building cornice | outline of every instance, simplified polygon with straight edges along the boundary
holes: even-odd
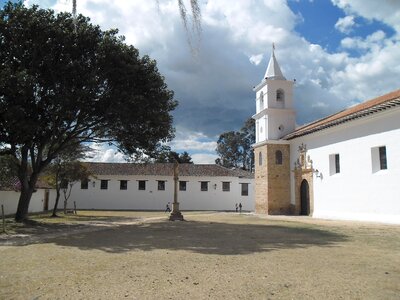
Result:
[[[254,119],[258,119],[263,116],[268,114],[269,113],[275,114],[276,115],[281,114],[285,114],[290,113],[294,115],[295,115],[295,111],[293,109],[281,108],[266,108],[264,109],[258,113],[253,115],[252,118]]]
[[[268,140],[256,143],[251,145],[252,149],[263,146],[270,144],[290,144],[290,141],[281,139],[277,140]]]

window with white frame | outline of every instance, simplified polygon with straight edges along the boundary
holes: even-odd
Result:
[[[158,183],[158,190],[165,190],[165,181],[163,181],[159,180]]]
[[[230,191],[230,182],[222,182],[222,191],[226,192]]]
[[[208,182],[206,181],[202,181],[200,182],[201,184],[201,191],[208,191]]]
[[[120,190],[127,190],[127,185],[128,181],[126,180],[120,180]]]
[[[139,180],[138,183],[138,190],[146,190],[146,181],[144,180]]]
[[[379,148],[379,155],[380,169],[382,170],[386,170],[387,168],[387,162],[386,151],[386,147],[384,146],[380,147]]]
[[[186,191],[187,186],[187,182],[185,181],[179,181],[179,190],[182,191]]]
[[[100,187],[100,189],[105,190],[109,189],[108,188],[108,180],[101,180]]]
[[[249,183],[241,183],[241,196],[248,196],[249,192],[249,187],[248,189]]]
[[[336,153],[337,154],[333,154],[329,155],[329,165],[330,175],[332,175],[340,173],[340,155]]]
[[[386,146],[377,146],[379,147],[375,147],[371,148],[372,171],[374,173],[379,171],[388,169],[387,158],[387,153]]]

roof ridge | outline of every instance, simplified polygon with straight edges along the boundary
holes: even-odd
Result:
[[[385,110],[390,107],[384,106],[385,103],[393,101],[400,99],[400,89],[393,91],[388,93],[371,99],[358,104],[333,114],[304,125],[296,129],[292,132],[283,137],[283,139],[291,139],[308,134],[313,132],[322,130],[328,127],[334,126],[344,122],[350,121],[356,118],[362,117],[378,111]],[[378,109],[374,111],[369,111],[374,107]],[[396,106],[400,105],[400,102],[392,105]]]

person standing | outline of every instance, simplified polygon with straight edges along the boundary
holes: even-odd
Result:
[[[235,207],[235,211],[238,212],[238,204],[236,202]]]
[[[239,203],[239,211],[241,214],[242,210],[242,205],[243,204]]]
[[[169,201],[166,205],[165,213],[166,212],[170,212],[171,211],[170,207],[170,203]]]

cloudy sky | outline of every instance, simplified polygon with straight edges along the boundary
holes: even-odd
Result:
[[[118,28],[128,43],[139,49],[142,55],[146,54],[157,60],[160,71],[179,102],[179,107],[173,112],[176,137],[170,146],[177,152],[188,151],[196,163],[213,163],[216,157],[215,151],[218,135],[225,131],[238,130],[247,118],[255,114],[255,95],[251,88],[260,82],[266,70],[273,41],[277,47],[275,53],[285,77],[289,79],[296,79],[295,92],[295,108],[297,112],[297,123],[301,125],[355,104],[400,88],[400,1],[392,0],[263,0],[200,0],[202,31],[200,37],[193,31],[188,37],[179,15],[178,0],[78,0],[77,12],[91,18],[92,22],[101,25],[102,29]],[[59,11],[72,11],[72,0],[27,0],[26,5],[36,4]],[[114,150],[99,145],[94,159],[98,161],[118,161],[124,158],[120,155],[116,155]],[[190,3],[186,0],[186,5],[190,16]],[[194,55],[189,45],[189,38],[195,51]]]

